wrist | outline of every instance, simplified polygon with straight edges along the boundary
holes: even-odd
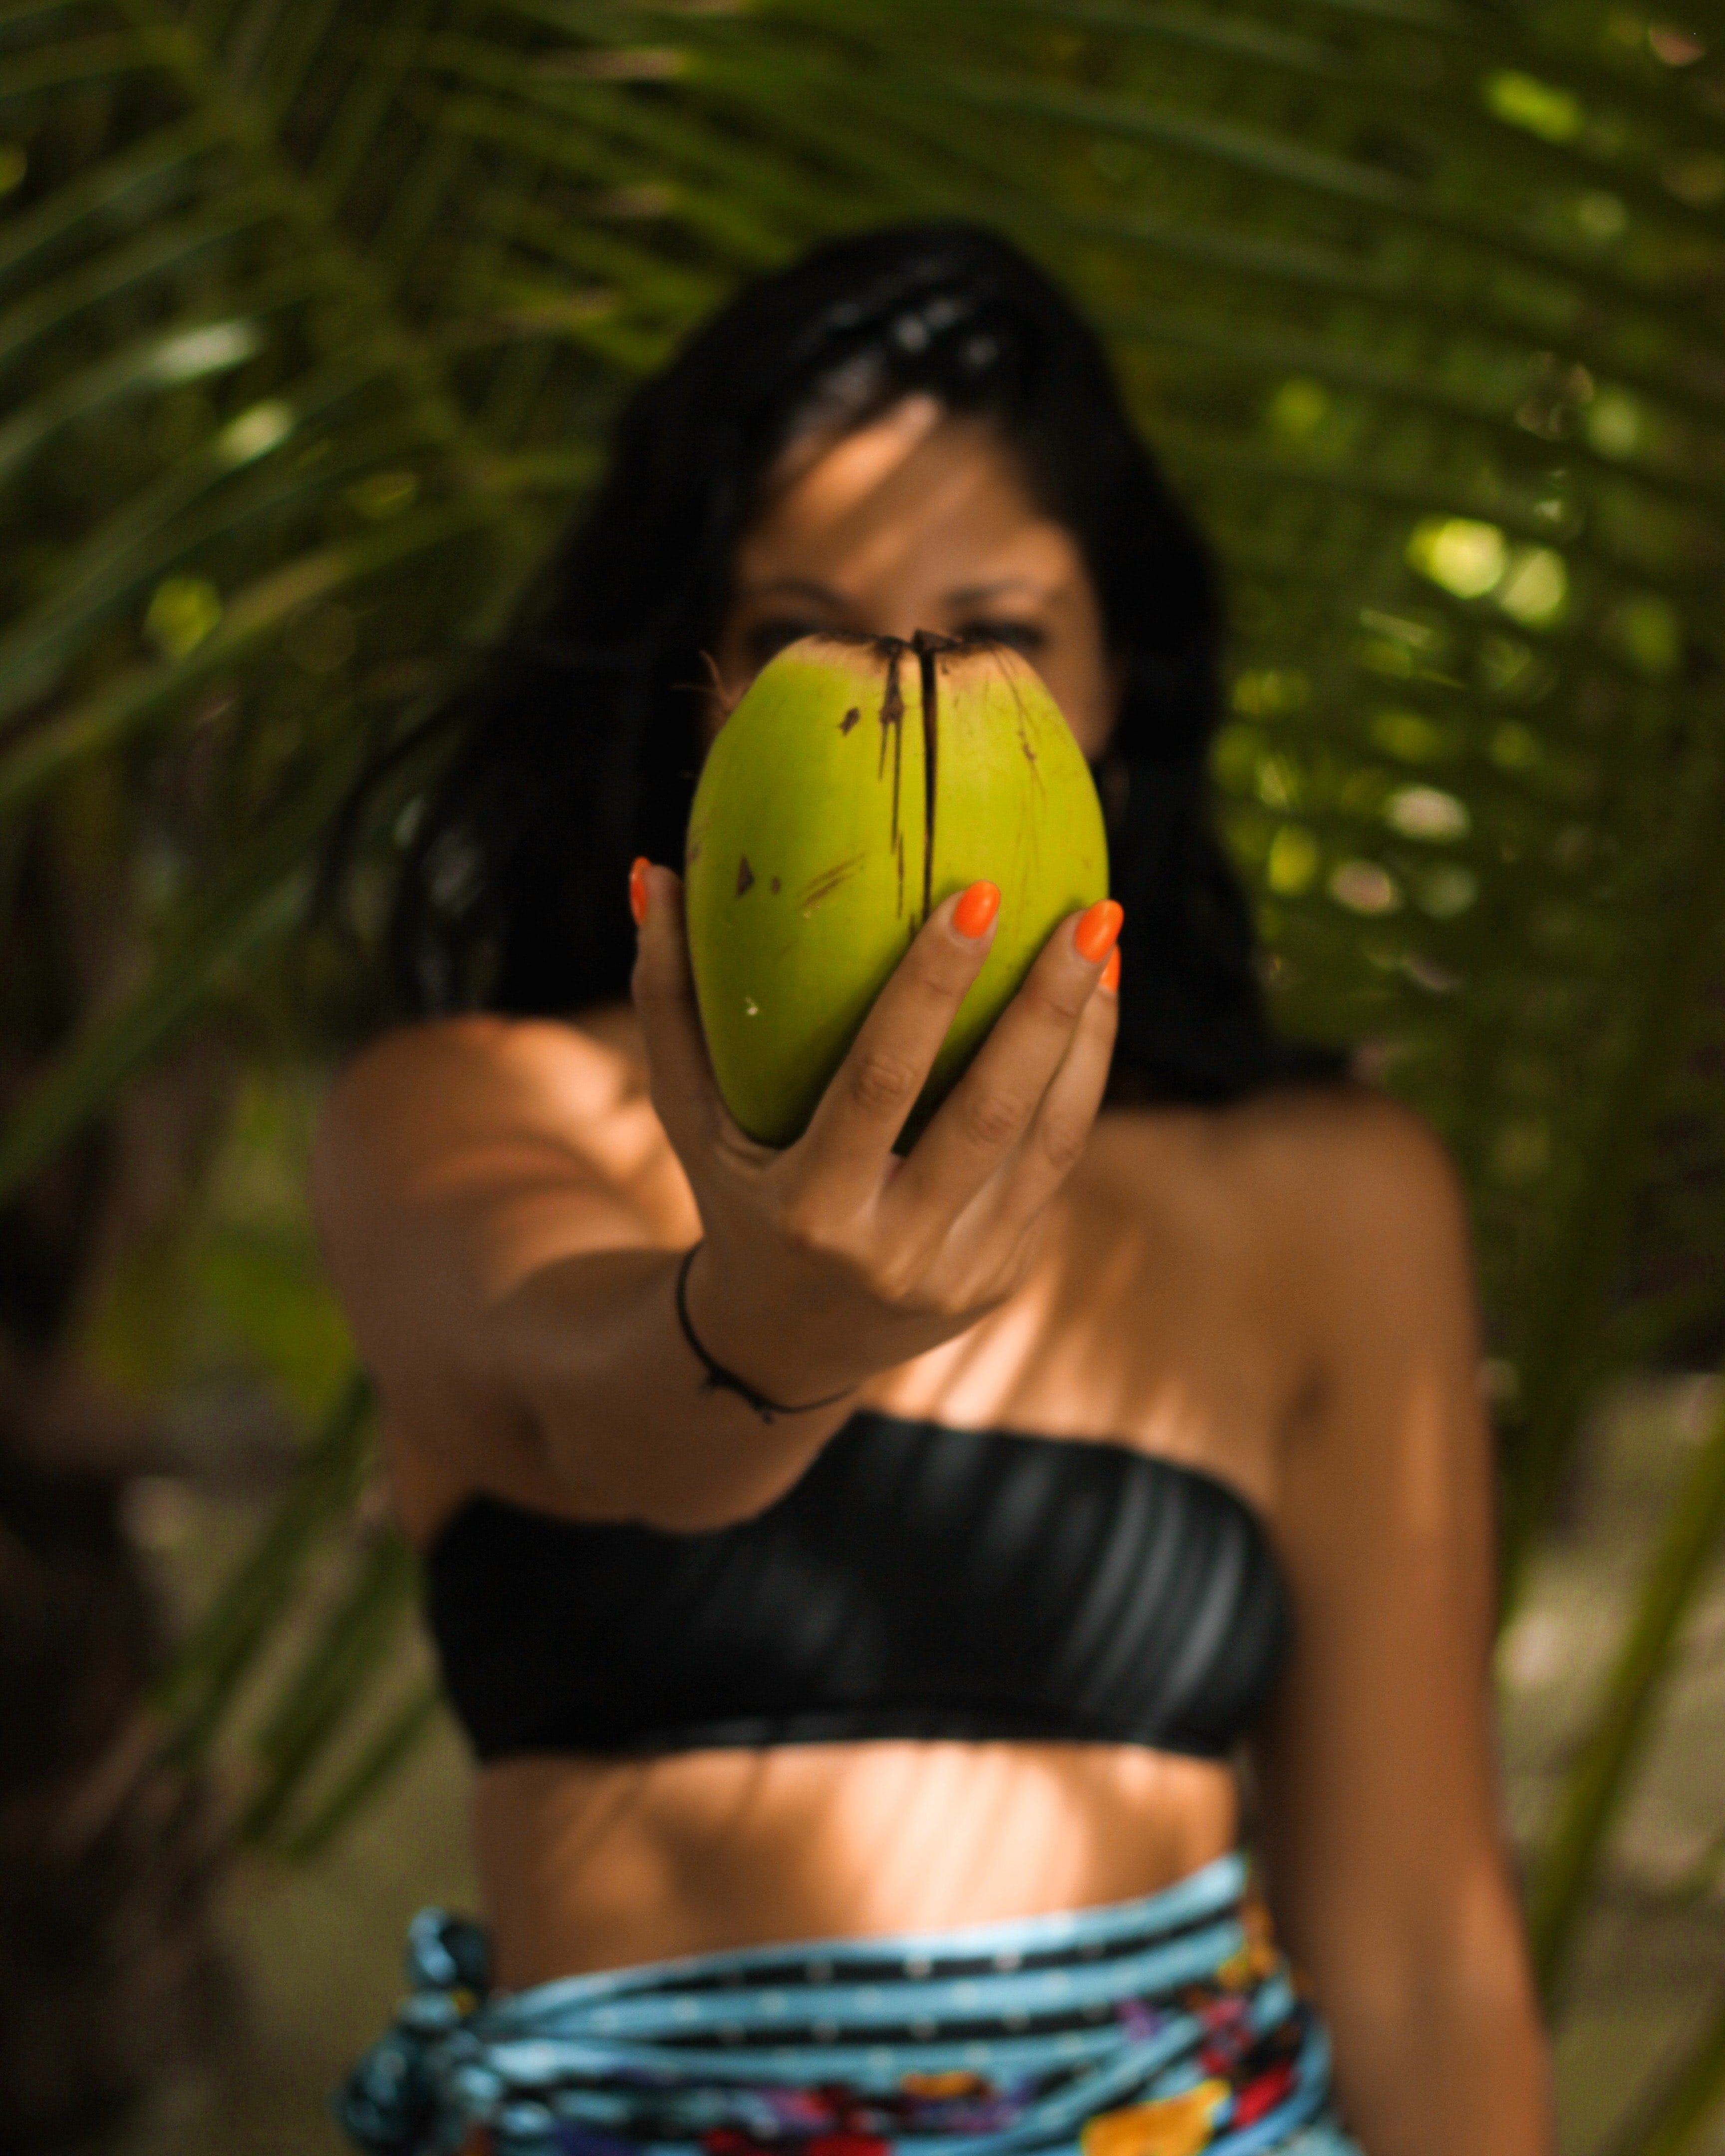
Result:
[[[865,1374],[796,1351],[795,1327],[787,1327],[782,1311],[776,1312],[772,1324],[738,1327],[723,1310],[723,1295],[714,1295],[712,1257],[704,1240],[685,1252],[675,1273],[672,1294],[682,1340],[701,1368],[702,1390],[732,1393],[764,1422],[838,1408],[858,1389]]]

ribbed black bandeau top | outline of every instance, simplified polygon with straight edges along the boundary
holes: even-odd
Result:
[[[1284,1662],[1291,1632],[1288,1596],[1263,1526],[1242,1499],[1211,1476],[1112,1443],[958,1429],[866,1412],[852,1416],[791,1489],[758,1516],[715,1532],[677,1535],[639,1526],[575,1523],[480,1496],[457,1512],[428,1553],[429,1609],[449,1694],[481,1760],[536,1753],[611,1755],[889,1737],[1128,1743],[1214,1758],[1227,1753],[1263,1704]]]

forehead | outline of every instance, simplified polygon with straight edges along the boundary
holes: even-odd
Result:
[[[790,560],[805,570],[817,566],[863,575],[918,557],[993,553],[1027,542],[1074,549],[1070,536],[1035,501],[1018,454],[987,419],[948,412],[932,398],[908,397],[863,427],[792,444],[770,476],[762,504],[738,547],[738,569],[744,580],[780,569]]]

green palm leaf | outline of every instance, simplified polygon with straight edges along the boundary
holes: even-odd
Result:
[[[158,1704],[172,1722],[175,1750],[183,1759],[194,1760],[207,1752],[234,1697],[290,1604],[305,1568],[325,1537],[347,1519],[370,1469],[371,1391],[365,1381],[356,1378],[341,1394],[292,1485],[253,1548],[181,1646],[158,1686]]]
[[[1703,2145],[1707,2128],[1725,2096],[1725,2005],[1722,2005],[1702,2030],[1701,2036],[1645,2102],[1635,2107],[1625,2128],[1609,2144],[1607,2156],[1686,2156]]]
[[[288,933],[303,910],[308,858],[334,813],[352,766],[331,757],[316,773],[308,786],[254,844],[248,864],[200,909],[200,916],[141,990],[74,1045],[40,1080],[35,1094],[0,1134],[0,1199],[13,1190],[85,1122],[105,1106],[127,1079],[160,1053],[218,989],[223,971],[252,958],[266,942]]]
[[[1530,1920],[1536,1969],[1548,1988],[1561,1973],[1611,1821],[1636,1758],[1645,1744],[1661,1685],[1671,1671],[1675,1643],[1725,1529],[1725,1409],[1721,1409],[1672,1506],[1662,1539],[1653,1555],[1598,1718],[1564,1790],[1531,1893]]]
[[[25,172],[0,221],[0,827],[18,845],[103,783],[139,803],[130,830],[141,863],[159,840],[146,780],[197,755],[214,809],[174,828],[179,880],[166,899],[138,884],[133,945],[165,953],[145,985],[41,1050],[0,1169],[24,1175],[195,1021],[224,1023],[234,952],[280,947],[338,771],[408,716],[490,622],[595,467],[605,419],[629,384],[738,279],[829,232],[887,216],[973,215],[1006,227],[1070,282],[1111,338],[1145,428],[1218,538],[1235,597],[1230,711],[1215,762],[1225,832],[1254,885],[1280,1003],[1291,1025],[1378,1045],[1394,1085],[1435,1119],[1468,1182],[1502,1404],[1508,1573],[1538,1547],[1589,1403],[1630,1364],[1717,1351],[1725,1292],[1714,1255],[1725,1163],[1718,983],[1725,956],[1725,710],[1715,586],[1725,555],[1724,15],[1711,3],[1658,47],[1639,19],[1564,0],[1540,13],[1445,0],[1240,0],[1224,10],[1136,0],[764,0],[748,11],[522,0],[311,0],[302,5],[71,0],[0,9],[0,133],[24,145]],[[342,1512],[319,1500],[289,1543],[347,1551],[352,1593],[261,1717],[268,1769],[250,1826],[304,1852],[335,1832],[426,1723],[423,1695],[399,1703],[330,1767],[393,1637],[407,1572],[385,1543],[354,1554]],[[1551,1978],[1584,1912],[1701,1558],[1693,1490],[1680,1503],[1539,1867],[1539,1931]],[[228,1723],[297,1592],[276,1523],[259,1549],[267,1620],[235,1623],[199,1741]],[[292,1008],[298,1039],[321,1044],[335,1023],[314,1003]],[[1717,2092],[1703,2059],[1666,2118]],[[54,124],[72,96],[90,100],[81,135]],[[366,841],[383,862],[393,803]]]

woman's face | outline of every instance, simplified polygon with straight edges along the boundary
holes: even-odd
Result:
[[[1113,724],[1119,682],[1106,649],[1098,599],[1073,536],[1033,501],[1014,456],[987,421],[948,413],[932,398],[916,394],[856,431],[793,444],[770,480],[764,506],[739,545],[732,597],[715,656],[726,709],[775,652],[802,635],[829,629],[908,639],[918,628],[957,636],[993,637],[1019,649],[1042,675],[1088,757],[1100,755]]]

